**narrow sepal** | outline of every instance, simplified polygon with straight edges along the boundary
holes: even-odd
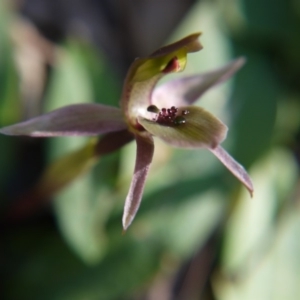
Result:
[[[227,132],[227,127],[217,118],[202,108],[194,106],[187,106],[178,108],[178,117],[174,119],[174,121],[169,124],[162,124],[154,113],[153,120],[146,119],[141,117],[138,119],[140,124],[151,134],[158,137],[167,143],[173,146],[183,148],[214,148],[225,139]],[[188,112],[185,115],[184,112]]]
[[[249,192],[251,197],[253,196],[253,192],[254,190],[252,182],[248,174],[242,165],[241,165],[235,160],[220,146],[210,150],[224,165],[247,189]]]
[[[198,99],[208,90],[212,87],[223,82],[227,80],[244,65],[245,59],[241,57],[218,69],[213,71],[201,74],[183,77],[181,78],[172,80],[158,87],[153,91],[152,98],[152,104],[161,106],[168,106],[171,104],[177,106],[188,105],[194,103]]]
[[[26,121],[9,126],[0,129],[0,133],[8,135],[21,135],[37,137],[68,136],[92,136],[114,131],[125,129],[127,126],[123,119],[123,116],[121,110],[117,108],[98,104],[77,104],[64,107]]]
[[[145,182],[152,160],[154,149],[153,139],[150,137],[144,138],[146,137],[136,136],[137,150],[135,167],[133,176],[128,194],[125,203],[123,217],[123,229],[127,230],[134,218],[140,205],[143,193]]]

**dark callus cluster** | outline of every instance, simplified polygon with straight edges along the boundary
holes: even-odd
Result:
[[[160,111],[155,105],[151,105],[146,109],[150,112],[156,113],[156,117],[152,120],[162,125],[169,126],[175,126],[183,124],[187,123],[186,122],[186,120],[184,116],[188,114],[190,112],[187,110],[183,110],[179,116],[178,114],[178,110],[179,109],[174,106],[170,108],[166,109],[167,108],[162,108]]]

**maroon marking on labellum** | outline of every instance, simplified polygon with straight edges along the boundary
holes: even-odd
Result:
[[[137,131],[141,132],[145,131],[145,129],[137,120],[134,127]]]
[[[180,68],[180,66],[179,61],[177,57],[175,57],[171,59],[166,66],[162,71],[162,73],[168,73],[179,70]]]

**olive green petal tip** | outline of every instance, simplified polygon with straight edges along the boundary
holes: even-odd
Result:
[[[202,46],[198,39],[201,33],[195,33],[184,38],[174,43],[161,48],[157,50],[148,57],[146,58],[140,58],[136,59],[132,65],[128,78],[131,83],[140,82],[147,80],[156,76],[162,74],[177,72],[184,70],[187,60],[187,53],[195,52],[201,50]]]
[[[199,40],[199,37],[203,34],[200,32],[193,34],[187,37],[190,42],[188,43],[186,47],[188,48],[188,53],[198,52],[199,51],[203,49],[203,46]]]
[[[185,48],[187,53],[190,53],[200,51],[203,47],[198,38],[203,33],[199,32],[190,35],[180,40],[156,50],[150,57],[154,57],[166,55],[175,51],[177,51],[180,49]]]

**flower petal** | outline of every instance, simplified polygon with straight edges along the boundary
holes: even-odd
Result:
[[[182,71],[185,67],[187,53],[200,50],[202,47],[198,40],[200,33],[195,33],[177,42],[162,48],[154,52],[153,54],[146,58],[139,58],[134,61],[129,70],[124,85],[121,103],[122,109],[133,128],[135,128],[137,118],[140,113],[140,109],[145,109],[150,104],[152,91],[158,80],[167,73]]]
[[[216,148],[210,150],[224,165],[247,189],[252,197],[253,195],[253,191],[254,191],[252,182],[249,176],[243,166],[241,165],[230,156],[221,146],[217,146]]]
[[[144,188],[145,181],[147,176],[154,152],[154,148],[153,139],[150,137],[144,138],[146,137],[136,136],[137,148],[136,162],[133,176],[128,194],[125,203],[123,217],[123,226],[124,230],[127,230],[134,218],[136,214],[140,204]]]
[[[189,112],[188,114],[184,115],[185,123],[183,124],[168,126],[160,124],[152,119],[152,121],[141,117],[138,119],[141,125],[150,133],[160,138],[167,143],[173,146],[183,148],[214,148],[225,139],[227,132],[227,127],[218,119],[202,108],[194,106],[188,106],[186,107],[180,107],[178,110],[180,116],[184,110]]]
[[[223,82],[228,79],[245,64],[245,59],[241,57],[231,62],[225,66],[221,68],[214,71],[201,74],[197,75],[189,76],[173,80],[170,81],[154,89],[152,96],[152,104],[160,106],[160,107],[172,105],[179,106],[192,104],[194,102],[199,98],[209,89],[214,86]]]
[[[128,126],[124,122],[121,110],[117,108],[98,104],[77,104],[64,107],[51,112],[14,125],[8,126],[0,129],[0,133],[8,135],[24,135],[36,137],[67,136],[91,136],[124,129]]]

